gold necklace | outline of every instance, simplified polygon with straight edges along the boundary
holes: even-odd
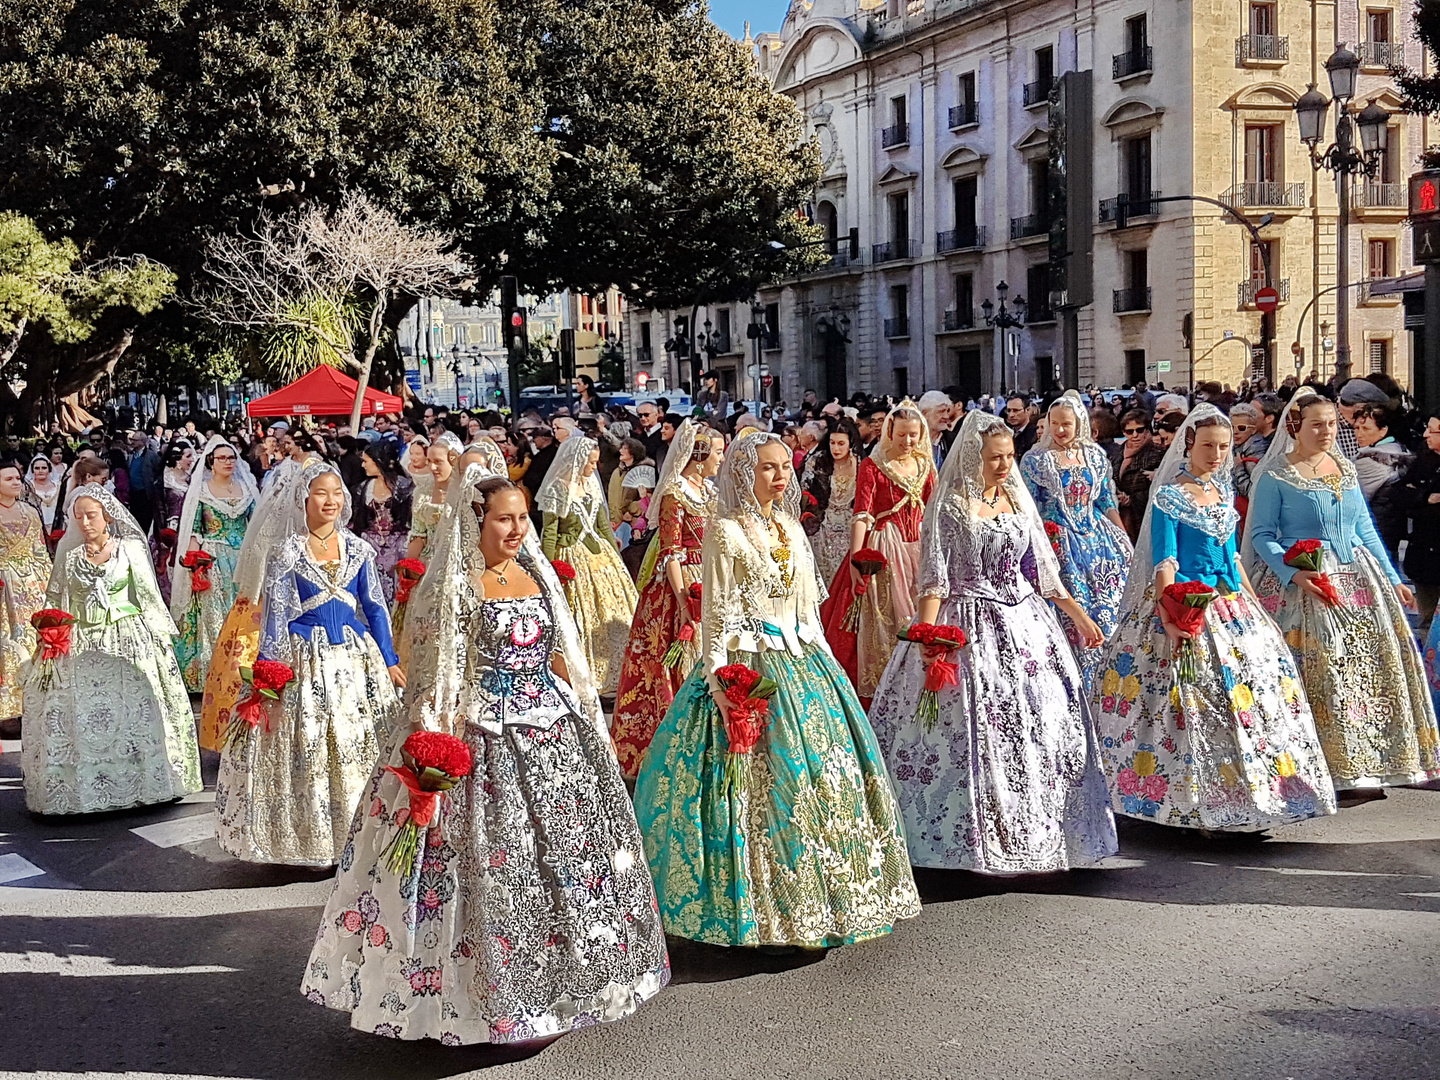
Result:
[[[487,572],[492,573],[499,585],[508,587],[508,581],[503,572],[504,567],[508,567],[513,561],[513,559],[507,559],[505,564],[500,568],[487,567]]]
[[[767,525],[774,533],[778,545],[770,551],[770,556],[778,569],[779,583],[771,589],[769,594],[772,599],[787,596],[793,587],[794,576],[791,561],[792,553],[788,538],[779,521],[772,517],[766,519]]]

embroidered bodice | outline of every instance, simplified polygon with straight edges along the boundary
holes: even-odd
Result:
[[[18,563],[47,554],[44,535],[39,516],[32,507],[25,507],[21,522],[0,523],[0,563]]]
[[[550,513],[545,513],[542,546],[547,556],[553,558],[556,554],[581,543],[591,554],[599,554],[606,546],[615,547],[615,539],[610,529],[608,511],[601,496],[587,484],[584,492],[573,497],[564,520],[558,520]]]
[[[1035,449],[1026,454],[1021,463],[1021,473],[1043,518],[1082,533],[1102,527],[1097,519],[1118,506],[1108,460],[1103,450],[1094,445],[1086,444],[1081,447],[1081,462],[1064,466],[1058,462],[1055,451]]]
[[[547,729],[562,717],[583,715],[572,690],[550,669],[551,655],[559,648],[554,618],[543,592],[522,598],[474,599],[463,630],[470,644],[467,677],[470,687],[467,722],[497,734],[505,725],[523,725]]]
[[[1296,571],[1284,564],[1284,553],[1299,539],[1320,539],[1335,563],[1353,562],[1356,548],[1363,547],[1375,558],[1393,585],[1401,580],[1384,548],[1359,485],[1354,465],[1333,450],[1330,454],[1340,468],[1340,473],[1315,479],[1301,477],[1298,470],[1288,462],[1260,477],[1253,487],[1248,515],[1255,554],[1287,585]],[[1260,567],[1250,566],[1250,573],[1257,573]]]
[[[1200,581],[1217,588],[1222,582],[1232,592],[1239,584],[1236,562],[1238,551],[1236,531],[1240,517],[1228,496],[1214,505],[1200,505],[1194,502],[1189,492],[1179,484],[1168,484],[1154,491],[1151,515],[1151,537],[1154,565],[1157,569],[1168,562],[1174,569],[1176,579],[1182,581]]]
[[[352,531],[362,535],[370,534],[383,540],[395,534],[408,532],[411,528],[412,501],[414,497],[414,486],[408,479],[401,477],[396,480],[388,499],[377,499],[375,495],[375,479],[368,479],[361,485],[351,524]]]
[[[116,544],[113,553],[105,563],[98,565],[86,558],[83,546],[76,546],[67,556],[66,572],[69,579],[69,610],[81,626],[96,627],[114,623],[124,618],[141,614],[138,598],[133,591],[134,577],[129,555],[122,544]]]
[[[433,483],[424,485],[416,485],[412,499],[410,533],[411,538],[421,538],[424,542],[424,549],[421,555],[422,559],[428,557],[431,544],[438,528],[445,509],[443,502],[435,502]]]
[[[957,535],[961,525],[954,512],[943,512],[937,524],[935,542],[945,563],[944,579],[927,574],[922,594],[941,595],[946,598],[974,598],[990,600],[1007,605],[1014,605],[1037,593],[1035,587],[1025,572],[1032,545],[1040,541],[1028,517],[1012,513],[1005,513],[974,521],[975,543],[973,549]]]
[[[852,508],[854,520],[865,520],[873,530],[897,528],[905,542],[918,542],[925,506],[933,493],[936,477],[933,469],[927,467],[916,480],[897,479],[898,474],[882,468],[873,458],[868,457],[858,466]]]
[[[213,550],[213,545],[226,545],[238,550],[241,544],[253,510],[253,505],[248,495],[238,500],[214,500],[214,504],[203,502],[197,506],[192,528],[194,537],[206,551]]]
[[[700,564],[706,514],[712,503],[705,491],[696,492],[682,482],[666,495],[661,502],[658,520],[658,551],[654,574],[663,574],[667,565],[673,560],[691,566]]]
[[[322,631],[332,645],[344,644],[350,634],[361,640],[367,633],[375,640],[388,666],[398,664],[392,643],[389,619],[374,564],[374,553],[370,545],[343,528],[339,530],[341,556],[337,562],[320,563],[309,554],[304,535],[291,535],[271,561],[264,592],[260,655],[266,658],[288,659],[292,633],[310,641],[317,630]]]

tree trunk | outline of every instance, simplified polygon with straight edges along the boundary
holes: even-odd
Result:
[[[360,430],[360,421],[364,406],[364,397],[368,385],[370,373],[380,340],[380,330],[383,322],[388,294],[381,290],[378,294],[369,319],[369,337],[365,353],[357,379],[357,385],[350,419],[351,435],[357,435]]]
[[[18,321],[13,331],[0,340],[0,369],[4,366],[14,355],[25,332],[28,322],[28,318],[22,316]]]

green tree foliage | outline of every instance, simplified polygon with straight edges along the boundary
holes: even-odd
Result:
[[[1414,17],[1415,35],[1429,53],[1429,73],[1404,70],[1397,71],[1397,84],[1404,98],[1404,108],[1409,112],[1427,115],[1440,115],[1440,77],[1435,66],[1440,59],[1440,0],[1417,0]],[[1437,152],[1434,148],[1425,148],[1426,167],[1435,167]]]

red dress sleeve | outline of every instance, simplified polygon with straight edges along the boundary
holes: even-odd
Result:
[[[852,514],[857,518],[863,515],[873,520],[878,486],[883,477],[879,469],[871,459],[867,458],[861,463],[857,472]]]

